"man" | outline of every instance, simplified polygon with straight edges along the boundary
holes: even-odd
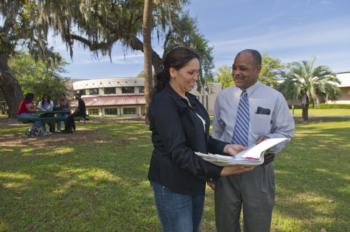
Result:
[[[260,73],[262,59],[260,53],[255,50],[248,49],[239,52],[234,61],[232,68],[232,74],[235,85],[225,89],[218,95],[214,109],[213,137],[227,142],[239,144],[249,147],[261,142],[267,138],[292,138],[294,131],[294,121],[282,94],[258,81],[259,71]],[[215,185],[215,202],[216,224],[218,232],[235,232],[240,231],[240,215],[241,209],[243,206],[244,232],[266,232],[270,230],[275,191],[274,180],[274,170],[272,161],[274,157],[274,153],[279,152],[285,144],[281,144],[268,151],[269,154],[265,155],[265,163],[248,172],[226,177],[221,177]]]
[[[86,116],[86,109],[85,102],[81,99],[81,95],[78,93],[75,94],[75,99],[78,100],[78,106],[75,110],[66,120],[66,126],[64,132],[67,133],[72,133],[74,130],[75,132],[76,127],[74,119],[74,117],[83,117],[85,120]]]
[[[79,116],[85,118],[86,116],[86,108],[85,103],[82,99],[80,94],[78,93],[76,93],[75,96],[75,98],[78,102],[78,106],[75,110],[72,115],[74,118],[74,116],[78,117]]]

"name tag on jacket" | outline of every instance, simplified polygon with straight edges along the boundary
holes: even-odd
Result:
[[[271,114],[271,110],[267,108],[265,108],[258,106],[256,112],[256,114],[270,115]]]

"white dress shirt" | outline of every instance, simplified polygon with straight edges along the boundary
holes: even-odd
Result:
[[[282,94],[276,90],[257,81],[254,85],[249,87],[247,91],[249,102],[249,110],[250,118],[248,140],[248,147],[255,145],[258,138],[264,135],[271,138],[292,138],[295,126],[293,117],[290,112],[286,101]],[[236,86],[232,86],[225,89],[220,92],[216,100],[214,108],[214,116],[212,136],[217,139],[231,143],[235,124],[238,106],[242,90]],[[269,151],[273,152],[278,152],[283,149],[286,143],[278,145]]]

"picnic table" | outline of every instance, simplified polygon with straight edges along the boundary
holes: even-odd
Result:
[[[67,119],[64,116],[65,113],[69,113],[70,115],[70,111],[62,110],[58,110],[54,111],[46,112],[41,111],[37,111],[33,113],[33,118],[24,117],[18,116],[17,119],[19,122],[28,123],[32,123],[39,120],[40,121],[44,124],[44,123],[48,123],[50,126],[50,131],[54,132],[55,130],[55,123],[64,121]],[[84,116],[74,116],[74,121],[89,120],[89,116],[82,117]]]
[[[47,122],[49,123],[52,122],[64,121],[66,119],[59,114],[70,113],[69,111],[49,111],[51,112],[35,111],[37,112],[33,112],[33,118],[23,117],[22,118],[20,114],[17,118],[18,121],[25,123],[31,123],[38,120],[44,123]]]

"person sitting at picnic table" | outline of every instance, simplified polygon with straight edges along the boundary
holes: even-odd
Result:
[[[36,109],[33,103],[34,95],[33,93],[28,93],[24,96],[26,97],[21,101],[17,112],[17,116],[21,118],[21,119],[28,120],[28,122],[33,122],[33,124],[32,129],[36,128],[38,129],[42,128],[42,123],[38,114],[35,114]]]
[[[62,111],[56,114],[56,118],[59,119],[56,124],[58,132],[61,128],[61,120],[63,120],[65,124],[65,129],[66,127],[66,121],[70,114],[70,106],[69,102],[66,98],[65,94],[61,94],[55,107],[55,111]]]
[[[38,103],[37,108],[41,111],[45,112],[49,112],[53,111],[54,104],[50,97],[46,94],[44,94],[40,102]]]
[[[78,106],[72,114],[67,118],[66,123],[66,127],[64,131],[64,132],[68,133],[72,133],[76,128],[74,120],[74,117],[81,117],[85,119],[86,119],[86,109],[85,102],[81,99],[81,95],[78,93],[76,93],[75,96],[76,100],[78,100]]]
[[[46,94],[44,94],[40,102],[38,103],[37,107],[40,111],[45,112],[52,112],[53,110],[54,104],[50,97]],[[52,121],[46,123],[49,125],[50,131],[50,132],[54,132],[55,128],[55,123],[54,121],[50,122]],[[43,126],[46,131],[45,124],[44,122]],[[47,116],[49,116],[48,114]]]

